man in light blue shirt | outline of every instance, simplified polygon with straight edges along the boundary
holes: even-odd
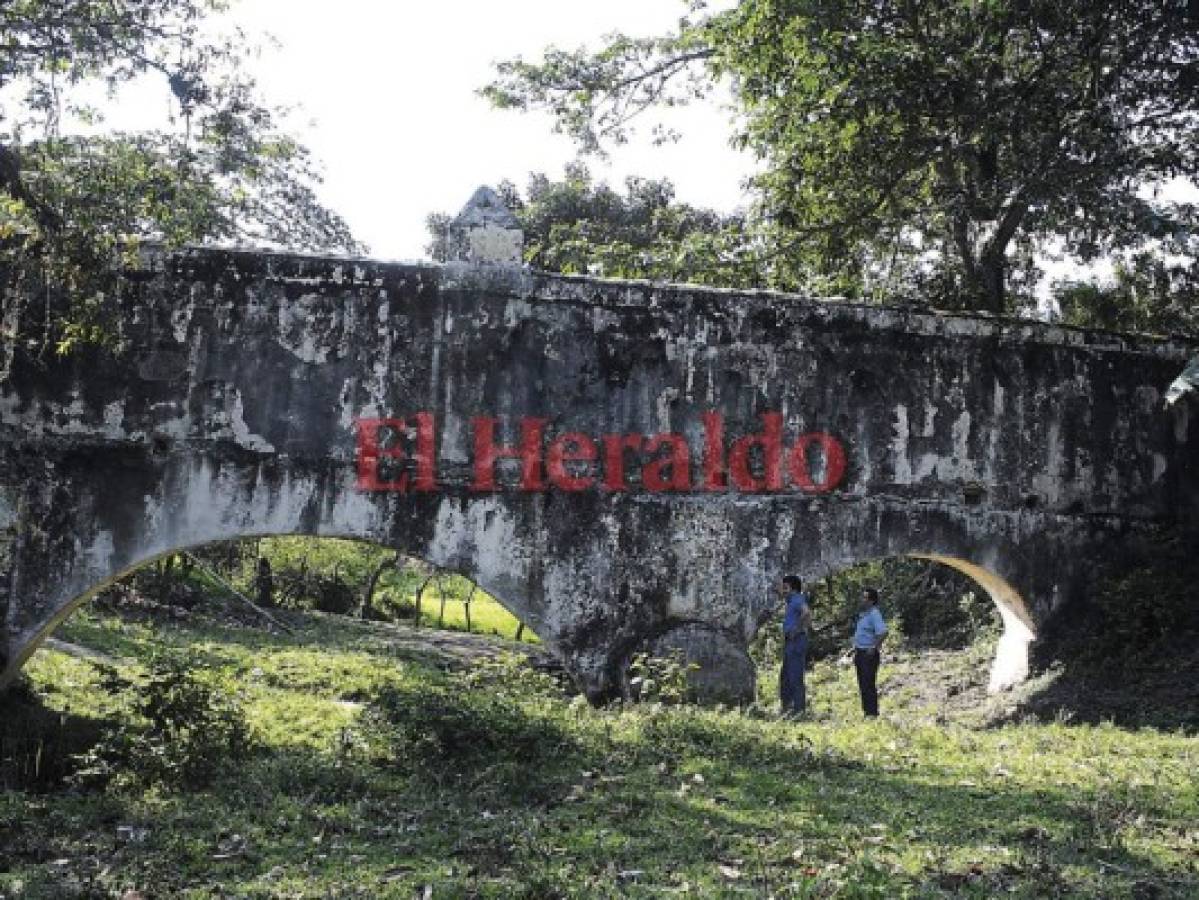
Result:
[[[782,668],[779,681],[781,710],[782,716],[801,714],[806,708],[805,670],[808,633],[811,623],[811,612],[808,597],[802,591],[802,580],[796,575],[787,575],[779,583],[779,592],[785,597],[786,605],[783,623],[784,642]]]
[[[880,650],[888,630],[878,607],[878,590],[868,587],[863,590],[854,637],[854,660],[863,712],[868,717],[878,717],[877,675],[880,661]]]

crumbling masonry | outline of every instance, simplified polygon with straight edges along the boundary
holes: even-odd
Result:
[[[1199,518],[1199,430],[1186,403],[1165,412],[1162,392],[1195,348],[1181,342],[1083,331],[1043,324],[779,295],[549,275],[519,268],[515,222],[482,191],[453,242],[470,261],[424,266],[215,249],[151,255],[125,275],[117,348],[41,357],[20,338],[35,311],[9,291],[0,359],[0,678],[9,682],[43,637],[101,586],[162,554],[215,541],[254,535],[306,534],[371,540],[472,577],[539,633],[594,700],[615,694],[631,653],[679,647],[703,665],[697,684],[710,696],[742,701],[753,693],[746,642],[773,612],[772,581],[785,570],[815,576],[861,561],[898,554],[930,555],[977,578],[1004,614],[1008,666],[994,673],[995,686],[1021,677],[1022,650],[1045,622],[1082,588],[1098,554],[1129,535]],[[515,446],[522,417],[542,418],[546,445],[562,434],[681,435],[692,456],[692,487],[649,491],[638,479],[637,447],[630,449],[628,489],[519,489],[519,460],[497,463],[498,490],[476,491],[473,419],[497,419],[496,441]],[[845,468],[835,484],[752,491],[702,482],[705,414],[722,416],[725,444],[763,430],[762,413],[779,412],[788,443],[804,432],[831,435],[845,451]],[[359,485],[359,420],[410,416],[424,410],[436,419],[436,490],[363,490]],[[816,452],[810,461],[817,483],[829,462]]]

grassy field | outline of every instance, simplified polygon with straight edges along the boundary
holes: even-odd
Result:
[[[359,612],[364,588],[377,568],[379,577],[373,599],[375,613],[390,621],[413,621],[419,600],[420,625],[514,638],[519,632],[523,641],[536,644],[538,637],[527,627],[519,631],[521,623],[495,599],[463,576],[447,571],[437,571],[414,560],[401,560],[399,565],[379,568],[382,562],[396,558],[395,552],[374,544],[347,540],[298,537],[274,537],[216,544],[200,551],[209,566],[203,571],[196,567],[182,575],[182,563],[176,566],[168,587],[177,590],[183,582],[202,594],[229,594],[226,585],[231,584],[246,596],[256,596],[255,571],[259,557],[268,559],[273,573],[276,603],[287,607],[342,612]],[[167,581],[133,579],[132,590],[152,596],[162,593]],[[219,579],[213,577],[214,566],[222,569]],[[231,555],[232,566],[224,560]]]
[[[1199,897],[1199,742],[1186,734],[1061,723],[1012,722],[1013,698],[983,699],[986,645],[955,653],[904,655],[884,663],[882,719],[864,723],[857,712],[851,670],[830,661],[811,673],[812,717],[795,724],[773,716],[773,668],[763,667],[760,708],[726,711],[645,704],[594,711],[544,677],[495,652],[500,643],[466,636],[482,663],[465,667],[411,637],[411,629],[291,611],[292,635],[274,635],[194,615],[172,624],[89,609],[67,622],[58,637],[118,659],[124,676],[143,681],[165,649],[183,653],[198,679],[243,708],[255,746],[200,788],[148,781],[133,764],[104,787],[13,786],[0,793],[0,893],[1,897],[230,897],[604,897],[614,896],[897,897]],[[101,666],[60,652],[42,651],[29,665],[29,693],[5,701],[5,729],[56,722],[65,738],[48,742],[43,766],[65,765],[66,749],[112,730],[143,728],[124,694],[106,690]]]
[[[434,627],[498,636],[511,639],[516,636],[520,623],[511,613],[490,596],[479,592],[472,599],[469,605],[470,622],[467,621],[467,605],[459,599],[447,599],[443,612],[439,598],[435,592],[421,603],[421,626]],[[539,638],[526,626],[521,640],[535,644]],[[414,603],[415,599],[411,597],[410,602]]]

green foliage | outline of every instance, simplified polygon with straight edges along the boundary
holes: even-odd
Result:
[[[311,609],[340,614],[350,614],[386,621],[412,621],[416,615],[416,598],[423,588],[420,625],[467,631],[466,602],[471,604],[470,631],[514,637],[521,623],[496,600],[467,578],[456,573],[440,571],[417,560],[404,559],[388,548],[360,541],[303,537],[273,537],[211,546],[206,553],[244,593],[253,596],[255,569],[258,557],[267,559],[272,569],[276,604],[290,609]],[[377,576],[369,608],[365,606],[367,589]],[[536,640],[536,636],[526,629],[521,638]]]
[[[373,571],[384,561],[395,556],[395,552],[379,545],[358,541],[291,536],[264,538],[260,540],[242,542],[251,551],[243,555],[239,577],[248,580],[252,578],[254,565],[258,556],[267,558],[276,574],[315,572],[341,577],[352,587],[364,586]]]
[[[233,893],[265,898],[379,897],[448,896],[527,896],[1026,897],[1192,897],[1198,885],[1193,868],[1199,813],[1194,736],[1113,726],[1019,722],[975,728],[965,706],[947,710],[944,697],[964,666],[985,671],[985,649],[927,655],[883,663],[884,718],[861,722],[851,669],[819,663],[810,682],[818,715],[800,724],[778,720],[755,707],[748,712],[628,703],[600,710],[561,696],[540,675],[522,675],[511,657],[450,677],[444,658],[403,655],[397,629],[335,616],[293,613],[296,635],[217,627],[192,619],[156,629],[94,611],[65,623],[62,637],[127,655],[130,676],[163,645],[188,648],[217,682],[237,682],[266,747],[200,792],[182,794],[153,787],[116,794],[0,790],[0,893],[15,897],[122,896],[132,888],[148,896],[183,897]],[[434,717],[458,722],[494,749],[484,754],[462,746],[440,766],[377,765],[368,750],[342,740],[343,729],[370,735],[349,698],[373,696],[387,683],[407,694],[437,689]],[[42,705],[73,715],[96,714],[111,698],[95,685],[90,663],[48,650],[30,661],[30,687]],[[932,709],[908,691],[920,675],[945,688]],[[405,698],[397,720],[414,736],[425,707]],[[133,712],[123,705],[103,716],[118,722]],[[539,733],[547,745],[529,755]]]
[[[743,215],[727,215],[677,202],[671,181],[629,177],[622,193],[602,182],[596,183],[584,164],[569,165],[561,182],[539,173],[531,174],[524,198],[512,183],[501,184],[500,194],[517,218],[525,235],[525,261],[536,269],[567,274],[588,274],[605,277],[688,282],[723,287],[762,287],[763,270],[754,235]],[[452,217],[435,213],[426,220],[432,242],[426,248],[432,258],[443,261],[446,255],[445,234]]]
[[[227,6],[224,0],[64,0],[24,0],[0,6],[0,196],[0,270],[22,290],[6,292],[6,304],[18,304],[20,296],[49,296],[51,304],[19,318],[12,309],[7,320],[22,323],[27,339],[65,352],[85,344],[118,345],[119,332],[112,320],[121,269],[137,260],[140,244],[149,239],[172,246],[212,241],[264,242],[297,250],[358,250],[344,222],[320,203],[314,188],[320,178],[307,150],[278,127],[279,111],[263,104],[242,64],[253,54],[243,37],[216,37],[209,17]],[[105,85],[111,102],[119,99],[122,88],[141,76],[160,77],[175,105],[175,115],[164,129],[137,133],[94,134],[71,123],[102,124],[98,110],[81,105],[79,94],[90,86]]]
[[[605,139],[621,144],[627,139],[629,123],[656,106],[676,106],[707,95],[712,87],[699,64],[715,56],[704,38],[702,26],[683,18],[676,33],[658,37],[638,39],[619,34],[610,35],[604,48],[593,54],[548,48],[542,64],[530,64],[518,59],[497,63],[498,80],[479,91],[498,108],[519,109],[547,108],[554,116],[556,131],[569,135],[587,152],[600,152]],[[655,135],[659,140],[669,140],[673,135],[656,128]]]
[[[518,761],[521,767],[533,767],[572,751],[572,741],[555,720],[536,713],[514,700],[509,692],[489,694],[469,690],[467,686],[452,683],[424,688],[384,687],[363,713],[360,735],[375,754],[400,771],[419,773],[438,780],[473,779],[491,767]]]
[[[914,648],[963,649],[979,640],[997,636],[1001,623],[994,603],[978,584],[967,576],[939,563],[907,558],[891,558],[882,562],[880,579],[877,584],[882,590],[883,601],[895,620],[905,642]]]
[[[773,279],[869,295],[917,293],[943,304],[1003,312],[1031,299],[1037,277],[1034,251],[1053,239],[1078,260],[1153,240],[1192,243],[1197,211],[1142,189],[1199,173],[1199,17],[1191,4],[1084,0],[885,2],[858,0],[747,0],[713,14],[699,1],[671,34],[643,40],[612,34],[598,51],[549,49],[540,62],[509,61],[498,65],[497,79],[482,92],[500,107],[544,110],[586,150],[627,138],[632,122],[654,107],[681,104],[721,83],[730,84],[741,116],[735,142],[760,159],[758,219],[767,235]]]
[[[1057,285],[1054,294],[1063,321],[1073,325],[1129,331],[1143,331],[1199,334],[1199,264],[1194,260],[1165,261],[1155,254],[1142,252],[1116,267],[1113,278],[1106,283],[1068,282]]]
[[[655,656],[644,652],[636,654],[631,659],[628,670],[631,695],[635,701],[675,705],[681,704],[689,700],[689,673],[700,670],[697,664],[686,662],[681,651],[676,650],[665,656]]]
[[[1164,535],[1153,547],[1117,554],[1107,561],[1091,595],[1058,618],[1056,632],[1049,635],[1051,649],[1057,656],[1094,667],[1114,679],[1140,668],[1155,668],[1163,663],[1172,668],[1179,648],[1194,648],[1199,642],[1199,606],[1195,602],[1199,573],[1199,563],[1194,554],[1196,535],[1183,532]]]
[[[112,669],[106,676],[104,687],[128,706],[130,716],[108,727],[94,747],[86,753],[75,777],[83,784],[156,785],[178,789],[195,789],[207,786],[213,779],[244,761],[256,747],[239,697],[230,687],[199,671],[195,660],[183,655],[166,654],[154,660],[143,683],[133,682]]]
[[[208,550],[209,559],[219,565],[224,562],[226,576],[244,593],[253,596],[256,592],[256,576],[258,559],[266,559],[270,566],[274,590],[273,602],[279,606],[292,609],[313,609],[334,614],[363,614],[366,589],[375,571],[384,569],[375,598],[378,607],[370,612],[384,612],[383,599],[395,584],[407,585],[418,579],[418,574],[406,568],[386,568],[396,557],[395,552],[374,544],[348,540],[311,538],[297,536],[254,539],[212,545]]]
[[[491,697],[512,702],[534,700],[541,702],[560,699],[564,692],[564,685],[558,678],[546,672],[533,668],[527,655],[506,650],[493,656],[489,655],[476,659],[469,669],[457,676],[466,691],[487,693]]]

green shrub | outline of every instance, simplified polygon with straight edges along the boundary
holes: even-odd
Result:
[[[675,650],[664,656],[653,656],[645,652],[634,655],[629,665],[629,682],[631,699],[640,702],[654,702],[670,705],[682,704],[690,699],[689,673],[700,670],[696,663],[687,664],[681,651]]]
[[[238,695],[211,677],[194,671],[194,665],[184,656],[165,655],[153,660],[147,680],[135,684],[111,670],[105,674],[104,687],[119,698],[128,713],[119,723],[107,726],[97,744],[83,756],[77,779],[83,784],[155,784],[170,788],[201,788],[254,751],[254,742]]]
[[[319,573],[310,577],[307,583],[308,597],[312,608],[322,612],[344,615],[356,611],[360,604],[360,594],[355,592],[354,588],[338,576]]]
[[[504,698],[510,702],[533,699],[544,700],[561,698],[567,688],[566,684],[553,675],[533,668],[529,663],[527,655],[514,652],[503,652],[490,656],[484,656],[476,660],[470,668],[457,676],[467,690],[487,693],[494,699]]]
[[[365,710],[359,722],[359,735],[377,758],[404,772],[419,772],[446,779],[486,768],[499,761],[515,761],[525,767],[557,758],[574,749],[573,739],[549,711],[519,700],[531,681],[537,693],[550,690],[538,673],[521,676],[522,683],[511,682],[488,689],[484,685],[495,669],[482,673],[465,674],[445,684],[415,687],[388,685],[381,690]]]
[[[305,749],[292,749],[259,755],[239,773],[240,794],[244,797],[259,800],[264,807],[284,796],[310,803],[337,803],[360,798],[368,794],[371,788],[370,771],[364,767],[357,765],[358,759],[346,752],[350,748],[342,746],[346,734],[339,734],[335,739],[331,754]]]
[[[1163,536],[1152,546],[1127,546],[1106,563],[1090,595],[1072,608],[1059,613],[1046,641],[1046,652],[1092,665],[1114,674],[1129,666],[1153,667],[1158,660],[1177,661],[1180,648],[1192,648],[1199,637],[1199,606],[1196,602],[1196,586],[1199,582],[1199,562],[1193,548],[1199,541],[1199,535],[1174,533]]]
[[[374,604],[370,609],[364,610],[364,616],[375,620],[396,622],[413,620],[416,616],[416,607],[414,599],[410,596],[402,594],[394,590],[386,590],[378,593],[374,599]]]

